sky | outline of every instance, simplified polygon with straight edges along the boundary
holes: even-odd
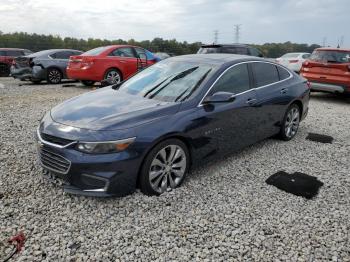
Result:
[[[214,31],[218,29],[218,43],[231,43],[236,41],[234,25],[240,24],[240,35],[239,42],[260,44],[268,42],[284,42],[289,41],[297,43],[322,44],[325,38],[327,45],[336,46],[343,38],[343,47],[350,47],[350,0],[344,0],[210,0],[102,0],[96,1],[60,0],[56,1],[46,0],[0,0],[0,31],[5,33],[12,32],[22,32],[59,35],[64,37],[118,39],[151,40],[156,37],[181,41],[210,43],[214,42]]]

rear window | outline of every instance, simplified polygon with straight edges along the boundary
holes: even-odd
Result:
[[[283,68],[279,66],[277,66],[279,77],[280,81],[281,80],[287,79],[290,75],[290,73],[286,70]]]
[[[247,55],[248,53],[248,49],[244,47],[234,47],[226,46],[228,47],[223,47],[222,49],[222,53],[236,54]]]
[[[24,52],[15,50],[9,50],[7,51],[6,52],[6,56],[16,57],[19,56],[23,56],[24,54]]]
[[[310,57],[310,60],[317,61],[327,62],[332,63],[349,63],[350,61],[350,51],[340,51],[322,50],[315,50]]]
[[[288,53],[284,55],[280,58],[295,58],[299,57],[300,53]]]
[[[88,51],[82,54],[84,56],[95,56],[99,55],[107,49],[109,47],[97,47],[99,48],[95,48]]]
[[[257,63],[252,63],[252,65],[257,87],[259,87],[271,84],[279,81],[279,75],[276,66],[272,64],[256,62]]]

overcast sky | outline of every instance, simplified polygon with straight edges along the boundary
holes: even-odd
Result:
[[[344,41],[344,46],[350,47],[350,0],[344,0],[211,0],[101,0],[87,0],[83,1],[69,0],[0,0],[0,30],[4,32],[12,32],[19,31],[43,34],[51,34],[83,38],[93,37],[93,38],[150,40],[157,36],[167,39],[175,38],[180,41],[212,43],[214,39],[214,30],[219,30],[218,38],[220,42],[227,43],[235,41],[234,24],[241,24],[241,31],[240,42],[249,43],[281,42],[290,41],[300,43],[313,43],[322,44],[323,38],[327,37],[327,44],[335,46],[343,35]]]

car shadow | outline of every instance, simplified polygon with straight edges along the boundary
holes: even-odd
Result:
[[[326,93],[316,92],[312,92],[310,97],[312,100],[316,100],[322,102],[332,102],[340,104],[350,104],[350,97],[348,96],[343,95],[339,94]]]

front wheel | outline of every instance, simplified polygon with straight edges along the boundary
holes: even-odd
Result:
[[[47,70],[47,82],[50,84],[59,84],[61,82],[62,78],[62,74],[58,69],[54,68],[51,68]]]
[[[295,104],[292,104],[288,109],[285,115],[281,126],[280,135],[281,139],[287,141],[291,140],[297,133],[299,127],[300,121],[300,116],[301,114],[299,106]]]
[[[169,139],[160,143],[152,149],[146,157],[140,173],[140,188],[143,193],[147,195],[158,195],[176,188],[180,186],[184,180],[189,168],[190,158],[187,146],[181,141],[177,139]]]

